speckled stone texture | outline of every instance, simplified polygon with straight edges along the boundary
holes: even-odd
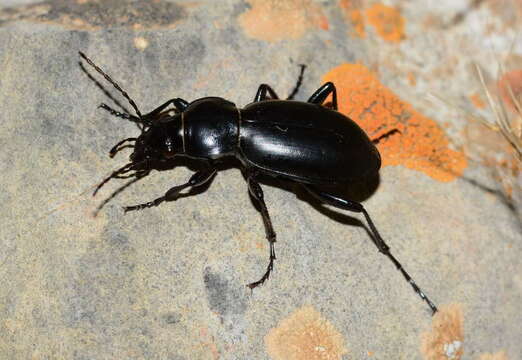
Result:
[[[481,89],[470,65],[475,61],[493,75],[497,65],[491,51],[508,52],[518,24],[509,21],[508,7],[490,1],[387,2],[405,22],[397,37],[384,35],[366,10],[377,4],[369,1],[174,1],[3,0],[0,9],[0,197],[0,359],[275,359],[473,359],[503,351],[507,360],[522,358],[522,259],[521,222],[515,187],[510,202],[487,162],[479,161],[467,134],[471,123],[464,114],[475,111],[468,97]],[[86,53],[121,85],[146,113],[174,96],[190,100],[211,95],[224,97],[241,106],[251,102],[260,83],[270,83],[282,97],[293,88],[302,62],[308,66],[298,99],[304,100],[322,84],[324,74],[343,63],[360,63],[373,70],[383,85],[443,128],[451,147],[469,156],[463,175],[441,182],[428,173],[400,165],[383,167],[377,189],[363,202],[395,255],[422,288],[448,315],[440,319],[442,332],[433,338],[431,313],[389,261],[376,251],[359,215],[318,207],[298,187],[271,182],[262,186],[277,235],[275,270],[268,283],[252,292],[244,285],[258,279],[267,267],[268,253],[261,216],[251,203],[244,178],[236,167],[224,168],[205,192],[151,209],[124,214],[121,206],[150,201],[189,178],[191,171],[185,166],[151,175],[109,198],[125,180],[112,180],[94,199],[90,194],[100,180],[126,161],[126,150],[110,160],[108,150],[121,139],[138,135],[136,126],[96,108],[102,101],[116,107],[79,66],[78,50]],[[124,99],[92,69],[86,69],[128,109]],[[487,143],[489,132],[483,129],[476,141]],[[519,41],[512,49],[512,59],[522,54]],[[437,103],[426,98],[431,93],[443,99]],[[105,200],[109,200],[96,216],[92,215]]]

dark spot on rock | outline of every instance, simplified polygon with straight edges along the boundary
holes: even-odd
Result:
[[[168,358],[168,360],[185,360],[185,358],[180,355],[169,355]]]
[[[5,23],[22,20],[26,21],[47,22],[77,29],[86,30],[115,27],[132,27],[138,29],[144,29],[170,27],[187,16],[185,8],[180,5],[167,1],[131,0],[106,0],[102,1],[84,0],[73,1],[67,0],[49,0],[38,3],[14,8],[5,8],[0,11],[0,26]]]
[[[168,313],[163,316],[165,323],[170,324],[175,324],[179,322],[180,320],[180,315],[172,312],[173,313]]]
[[[206,288],[209,305],[211,310],[220,314],[221,316],[226,317],[233,314],[241,314],[245,312],[246,308],[246,302],[245,293],[240,290],[241,284],[237,284],[237,286],[233,286],[224,276],[219,273],[213,272],[210,268],[206,267],[204,273],[204,281]]]
[[[108,240],[111,245],[118,247],[124,247],[128,245],[129,241],[127,236],[121,233],[117,232],[113,233],[108,236]]]
[[[252,5],[249,3],[242,1],[239,2],[233,5],[233,8],[231,12],[232,17],[235,18],[239,16],[241,14],[252,8]]]

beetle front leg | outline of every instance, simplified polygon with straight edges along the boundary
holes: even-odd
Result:
[[[312,95],[308,100],[309,103],[319,104],[323,104],[326,99],[328,95],[332,94],[332,106],[334,110],[338,110],[337,95],[335,85],[331,82],[327,82],[318,89]]]
[[[267,239],[269,243],[270,249],[269,263],[267,269],[265,273],[260,280],[251,283],[247,285],[251,290],[258,286],[264,283],[269,278],[270,274],[273,269],[274,260],[276,259],[274,244],[276,241],[276,235],[271,222],[270,218],[264,199],[264,195],[261,187],[258,182],[254,180],[254,174],[248,174],[247,181],[250,194],[259,206],[260,210],[263,220]]]
[[[152,201],[142,204],[124,207],[125,212],[137,210],[141,210],[145,208],[155,207],[165,201],[169,201],[176,200],[179,195],[181,191],[187,188],[197,187],[203,185],[211,180],[218,170],[215,169],[208,169],[199,171],[192,175],[188,182],[184,184],[173,187],[166,192],[164,196],[158,198]]]
[[[328,193],[319,191],[311,186],[307,185],[303,185],[307,191],[322,202],[336,207],[354,212],[362,212],[370,228],[373,242],[381,253],[387,256],[401,273],[414,290],[429,306],[433,314],[437,313],[437,308],[434,304],[417,285],[411,277],[403,268],[399,262],[391,253],[388,245],[384,241],[363,205],[357,202],[350,200],[338,197]]]

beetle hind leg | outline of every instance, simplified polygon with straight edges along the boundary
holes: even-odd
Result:
[[[263,220],[267,239],[269,243],[270,248],[269,263],[266,271],[262,277],[257,281],[251,283],[247,285],[252,290],[258,286],[262,284],[269,279],[270,274],[273,269],[274,262],[276,258],[274,245],[276,241],[276,235],[271,222],[270,218],[264,199],[264,195],[261,187],[258,182],[253,179],[253,174],[250,174],[247,178],[249,192],[252,197],[257,203],[259,207]]]
[[[370,228],[373,242],[381,253],[387,256],[401,273],[406,280],[412,287],[422,300],[426,302],[434,315],[437,311],[437,308],[434,304],[417,285],[408,273],[404,269],[397,259],[391,254],[389,247],[384,241],[363,205],[357,202],[335,196],[326,192],[322,192],[308,185],[303,185],[307,191],[322,202],[334,206],[338,208],[355,212],[362,212]]]
[[[378,144],[382,140],[389,137],[390,136],[397,133],[401,134],[401,131],[396,128],[393,129],[388,131],[384,133],[376,138],[371,139],[371,140],[374,145]]]

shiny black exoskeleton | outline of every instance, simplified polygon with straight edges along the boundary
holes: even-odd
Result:
[[[120,91],[133,107],[137,116],[118,112],[106,105],[100,106],[112,114],[135,122],[139,125],[142,132],[137,138],[128,138],[115,145],[110,152],[111,156],[125,147],[134,147],[129,163],[115,171],[96,187],[95,193],[111,178],[144,177],[160,163],[167,162],[176,156],[185,156],[201,162],[204,169],[197,172],[184,184],[173,187],[161,197],[147,203],[125,207],[125,211],[138,210],[159,205],[163,201],[176,200],[184,189],[198,187],[211,181],[217,171],[216,165],[221,158],[234,157],[241,162],[252,198],[257,202],[262,215],[270,248],[270,256],[267,270],[259,280],[248,285],[253,289],[268,279],[276,258],[274,247],[276,237],[258,180],[259,175],[267,175],[299,183],[309,192],[322,202],[342,209],[362,213],[369,225],[373,241],[379,250],[390,259],[417,293],[435,313],[437,308],[420,289],[391,253],[362,204],[319,190],[320,186],[346,185],[378,172],[381,162],[378,150],[362,129],[353,121],[337,111],[337,96],[334,84],[329,82],[321,87],[305,102],[291,100],[301,84],[304,65],[295,89],[287,100],[280,100],[272,88],[265,84],[260,85],[253,102],[242,109],[230,101],[217,97],[209,97],[198,99],[190,103],[180,98],[170,100],[148,114],[142,115],[135,103],[114,81],[81,52],[82,57]],[[330,109],[323,105],[330,94],[332,100]]]

